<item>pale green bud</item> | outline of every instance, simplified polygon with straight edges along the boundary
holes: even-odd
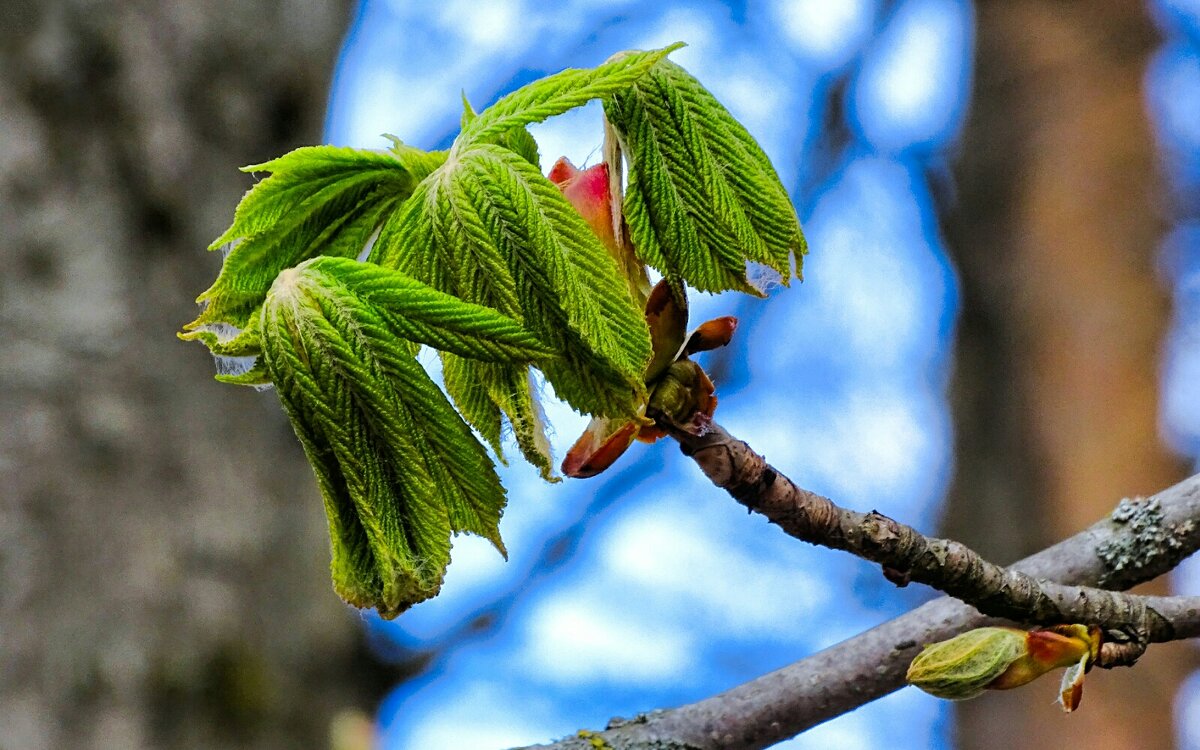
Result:
[[[932,695],[950,700],[966,700],[977,696],[1026,653],[1026,632],[1017,629],[1000,627],[986,627],[972,630],[948,640],[928,645],[911,663],[906,676],[909,683]]]
[[[1060,703],[1068,713],[1078,706],[1081,697],[1083,677],[1097,656],[1101,639],[1099,627],[1079,625],[1058,625],[1026,631],[1003,627],[989,627],[972,630],[948,640],[927,646],[911,663],[906,677],[910,683],[935,696],[956,700],[972,699],[986,689],[1001,690],[1019,687],[1054,669],[1068,667],[1060,691]]]

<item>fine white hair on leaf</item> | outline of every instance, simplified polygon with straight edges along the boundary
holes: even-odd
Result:
[[[233,356],[214,354],[213,358],[217,375],[227,375],[236,376],[244,374],[252,368],[257,360],[257,356]],[[241,333],[241,329],[231,324],[223,322],[217,322],[204,325],[203,329],[213,332],[221,342],[230,340]],[[252,386],[259,392],[272,388],[270,384]]]
[[[243,241],[239,238],[226,243],[219,248],[222,255],[222,261],[228,258],[229,254]]]
[[[217,375],[223,375],[238,376],[246,373],[254,366],[257,360],[257,356],[230,356],[213,354]],[[273,388],[271,384],[253,385],[255,390],[261,392]]]
[[[224,342],[231,340],[241,333],[242,329],[225,322],[215,322],[202,325],[200,329],[208,331],[216,335],[219,341]]]
[[[238,376],[246,373],[252,368],[257,359],[255,356],[238,356],[214,355],[214,359],[216,370],[218,375]]]
[[[382,230],[382,224],[374,230],[367,240],[363,248],[358,255],[356,259],[360,262],[366,262]]]
[[[783,277],[777,270],[769,266],[748,260],[747,265],[747,278],[750,284],[764,293],[768,293],[783,286]]]

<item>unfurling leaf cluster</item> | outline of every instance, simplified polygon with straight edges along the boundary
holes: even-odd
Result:
[[[630,163],[624,210],[638,255],[679,289],[684,282],[702,291],[718,292],[731,289],[762,295],[746,276],[747,261],[762,264],[776,270],[785,286],[791,278],[791,258],[796,257],[797,269],[807,248],[793,206],[769,160],[749,133],[696,79],[680,67],[664,59],[629,88],[605,101],[605,115],[617,132]]]
[[[199,299],[206,306],[181,337],[203,341],[215,354],[257,357],[249,371],[219,379],[242,384],[273,384],[318,479],[330,523],[334,588],[350,603],[392,616],[438,592],[449,560],[451,535],[463,532],[484,536],[503,552],[498,525],[506,499],[484,441],[502,461],[502,436],[510,430],[523,456],[549,480],[556,480],[536,388],[535,370],[572,408],[600,419],[646,424],[652,355],[668,364],[677,356],[652,341],[640,285],[629,280],[631,258],[661,270],[677,294],[684,288],[755,290],[746,279],[746,262],[764,263],[788,278],[792,254],[804,252],[798,222],[775,173],[749,135],[697,82],[664,58],[675,47],[623,54],[594,69],[563,71],[515,91],[477,114],[465,101],[462,130],[448,151],[426,152],[392,138],[392,148],[379,152],[326,146],[303,148],[245,171],[269,173],[243,197],[229,229],[211,245],[228,249],[219,277]],[[630,160],[625,212],[633,238],[632,253],[576,209],[581,205],[541,173],[536,143],[524,127],[600,98]],[[418,359],[422,346],[435,350],[442,359],[444,394]]]

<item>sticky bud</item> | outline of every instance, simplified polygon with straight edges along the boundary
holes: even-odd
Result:
[[[679,428],[696,435],[703,435],[707,431],[717,403],[714,386],[702,368],[691,360],[683,359],[673,363],[656,385],[650,397],[648,412],[660,415]]]
[[[649,284],[644,267],[634,254],[631,247],[623,247],[617,236],[617,222],[622,221],[620,214],[620,195],[616,196],[616,207],[607,164],[601,163],[583,170],[578,169],[565,157],[560,157],[553,166],[546,177],[558,187],[563,195],[585,221],[616,262],[631,291],[632,299],[643,305],[649,292]]]
[[[1080,625],[1062,625],[1028,631],[1003,627],[989,627],[976,629],[947,640],[927,646],[911,663],[907,675],[909,683],[935,696],[953,700],[963,700],[975,697],[987,689],[1003,690],[1021,686],[1054,669],[1068,667],[1060,693],[1060,701],[1065,711],[1077,709],[1081,697],[1083,676],[1097,657],[1101,638],[1099,628]]]
[[[910,664],[906,677],[909,683],[934,696],[952,700],[964,700],[978,696],[1026,652],[1026,634],[1021,630],[999,627],[988,627],[971,630],[948,640],[928,645]]]
[[[664,417],[677,427],[699,436],[708,430],[717,402],[713,384],[701,367],[687,358],[689,354],[727,345],[737,325],[737,318],[728,316],[708,321],[686,336],[687,309],[671,292],[666,281],[660,281],[650,293],[645,308],[645,319],[651,335],[653,353],[645,373],[645,382],[651,394],[640,419],[593,418],[584,432],[570,448],[562,464],[563,474],[573,478],[588,478],[603,472],[625,453],[635,440],[652,443],[668,434],[667,430],[644,417],[644,412]],[[551,174],[552,180],[574,168],[561,159]]]

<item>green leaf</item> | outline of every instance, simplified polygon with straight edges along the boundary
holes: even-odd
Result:
[[[468,211],[469,225],[448,214],[435,221],[440,207],[450,206],[445,174],[423,181],[406,204],[385,223],[373,251],[372,260],[384,266],[396,267],[440,290],[490,307],[518,320],[522,317],[516,286],[505,259],[490,240],[473,211]],[[449,394],[468,423],[476,428],[503,461],[501,412],[507,418],[524,457],[540,469],[544,478],[552,480],[552,460],[534,395],[528,384],[528,366],[479,362],[443,353],[443,377]]]
[[[491,447],[501,462],[505,462],[502,446],[502,416],[501,401],[493,396],[493,389],[489,384],[506,381],[505,375],[511,371],[523,369],[507,365],[483,363],[449,354],[441,354],[443,380],[447,392],[463,417],[484,439]],[[520,412],[510,412],[512,405],[506,404],[509,408],[502,412],[512,421],[520,420]]]
[[[271,385],[270,374],[260,356],[250,368],[238,373],[219,373],[215,376],[216,380],[227,384],[257,387]]]
[[[537,142],[529,132],[527,128],[522,127],[505,131],[494,139],[494,143],[519,155],[540,172],[540,157]]]
[[[444,150],[439,151],[427,152],[404,143],[404,142],[394,135],[387,134],[383,136],[393,144],[389,151],[412,177],[414,184],[423,179],[445,161],[448,152]]]
[[[486,142],[501,146],[517,153],[540,171],[540,157],[537,143],[526,127],[517,127],[502,131],[486,139]],[[465,129],[478,116],[463,92],[463,99],[464,111],[461,120],[461,128]]]
[[[678,43],[658,50],[624,53],[595,68],[589,69],[567,69],[528,84],[500,99],[477,116],[465,123],[454,147],[461,151],[472,145],[494,142],[495,136],[517,127],[540,121],[583,105],[592,100],[606,96],[630,86],[658,61],[684,44]]]
[[[383,226],[370,260],[397,269],[445,292],[494,309],[522,322],[558,357],[538,363],[559,396],[580,411],[613,416],[634,415],[646,394],[642,374],[651,349],[645,321],[606,250],[558,189],[525,160],[498,145],[483,144],[456,155],[417,187],[411,200]],[[554,469],[539,405],[525,366],[459,361],[448,354],[442,358],[447,389],[464,416],[500,454],[501,412],[508,420],[523,455],[550,480]]]
[[[384,218],[405,200],[419,180],[446,157],[442,154],[426,154],[424,164],[410,149],[404,159],[391,154],[328,146],[301,148],[272,161],[249,167],[245,171],[264,171],[272,174],[252,188],[238,206],[233,224],[211,247],[233,244],[216,282],[197,299],[208,304],[198,318],[184,328],[191,331],[221,321],[241,328],[252,318],[279,272],[315,255],[354,257],[362,251]]]
[[[530,367],[469,360],[449,354],[443,354],[443,383],[466,420],[481,433],[502,461],[500,413],[504,414],[523,457],[538,470],[543,479],[550,482],[562,481],[554,473],[554,465],[546,433],[545,418],[535,392]]]
[[[332,290],[342,287],[360,301],[373,307],[399,338],[423,344],[464,357],[491,362],[527,362],[550,356],[550,349],[516,321],[490,308],[471,303],[441,292],[400,272],[377,265],[344,258],[319,257],[298,266],[307,282]]]
[[[250,319],[244,329],[239,330],[226,324],[213,324],[194,330],[177,334],[178,338],[187,341],[198,340],[205,344],[214,355],[231,357],[256,356],[261,352],[261,346],[259,326],[259,319],[255,317]]]
[[[746,262],[764,263],[779,273],[785,285],[790,279],[793,254],[799,272],[806,245],[791,201],[768,158],[742,125],[689,73],[664,59],[631,86],[605,98],[605,115],[620,136],[622,149],[630,161],[624,209],[634,245],[642,260],[662,273],[678,291],[683,281],[702,291],[716,292],[731,289],[762,295],[746,278]]]
[[[485,450],[414,356],[405,339],[410,337],[499,363],[541,355],[545,349],[517,323],[495,311],[446,296],[395,271],[347,259],[318,258],[283,272],[272,286],[259,316],[264,363],[317,475],[330,524],[335,589],[356,606],[373,606],[388,618],[437,593],[448,564],[451,532],[468,532],[487,537],[503,552],[498,525],[506,497]]]
[[[518,318],[559,357],[539,364],[558,395],[578,410],[605,416],[631,416],[646,395],[641,375],[650,355],[649,335],[642,312],[638,310],[611,257],[559,190],[526,161],[502,148],[484,143],[457,155],[419,186],[409,206],[381,232],[372,259],[382,265],[399,268],[445,291]]]
[[[264,351],[271,378],[316,473],[323,494],[331,532],[333,580],[338,594],[357,607],[377,607],[382,615],[392,615],[438,592],[449,557],[450,526],[446,510],[431,499],[431,482],[418,450],[400,435],[379,436],[359,405],[357,389],[346,373],[347,345],[341,333],[326,319],[318,301],[307,296],[295,282],[283,287],[277,284],[263,309]],[[400,461],[392,461],[390,454],[404,454]],[[351,377],[362,368],[350,366]],[[405,466],[404,472],[394,471],[393,466]]]

